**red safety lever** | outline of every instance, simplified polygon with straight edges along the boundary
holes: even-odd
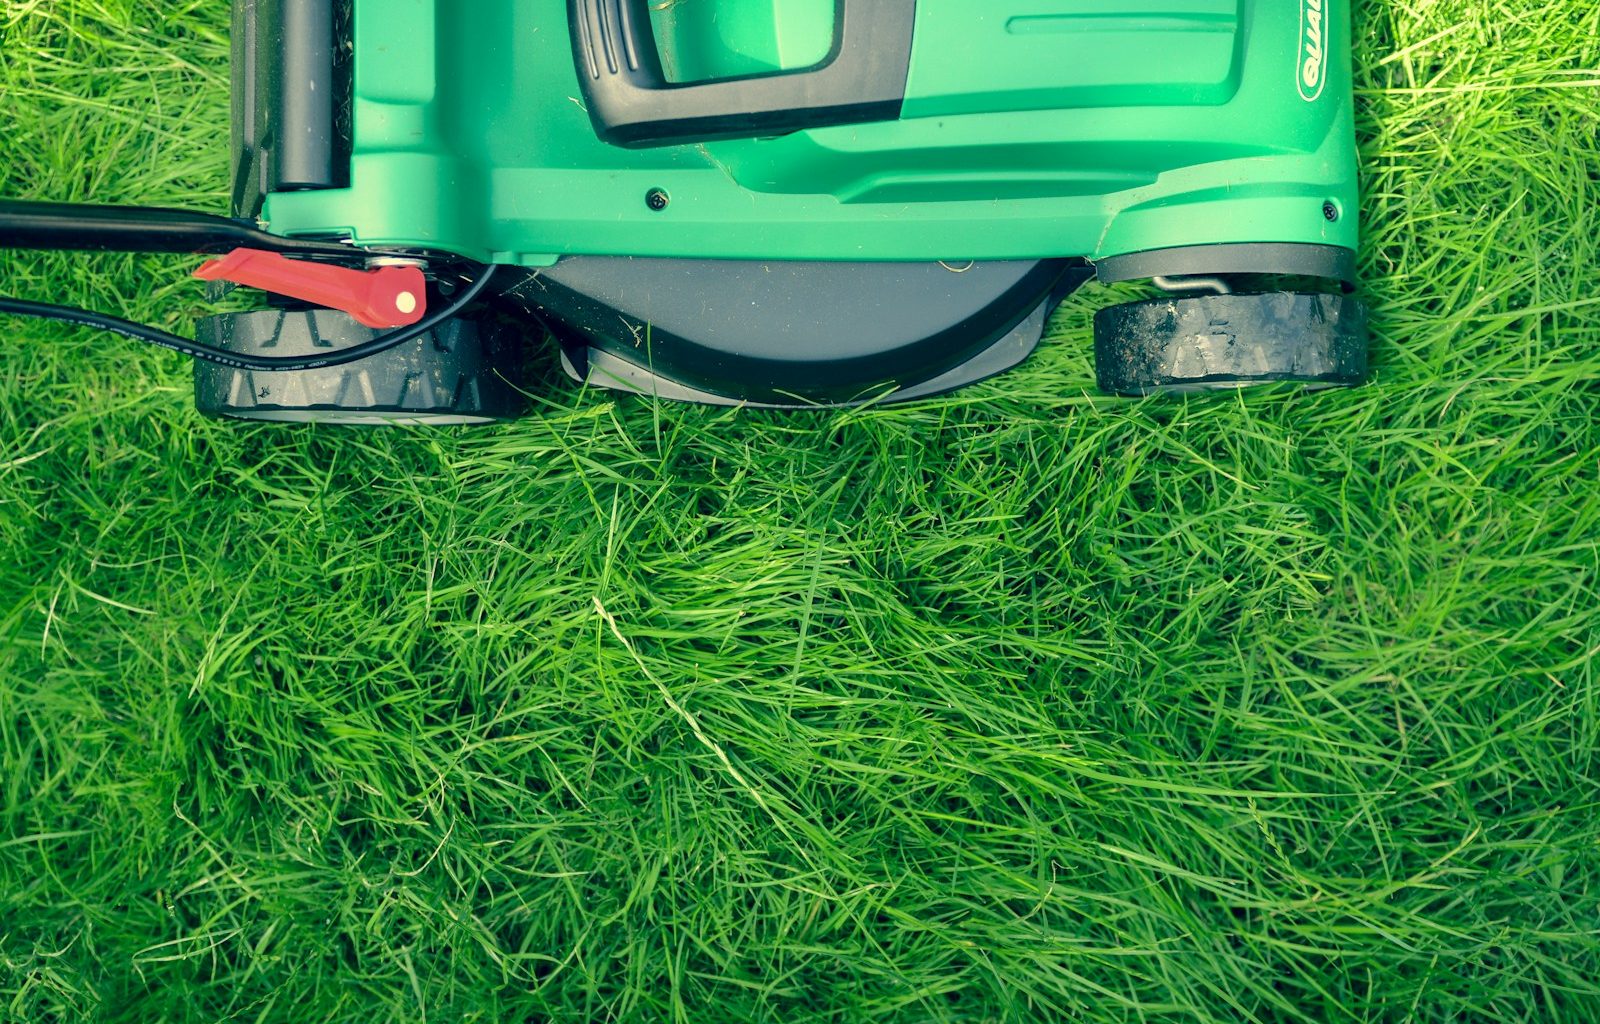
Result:
[[[223,258],[207,262],[193,275],[205,281],[227,281],[346,313],[363,325],[376,329],[404,328],[419,323],[427,314],[426,277],[418,267],[385,267],[368,271],[358,271],[337,266],[287,258],[278,254],[252,249],[238,249]]]

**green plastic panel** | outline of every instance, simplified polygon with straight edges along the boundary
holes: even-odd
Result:
[[[1009,0],[933,0],[918,7],[916,62],[909,86],[905,117],[931,117],[999,111],[1033,111],[1082,107],[1215,106],[1227,103],[1239,89],[1243,54],[1241,39],[1243,0]],[[1276,0],[1281,7],[1292,6],[1292,0]]]
[[[1358,201],[1347,0],[922,0],[905,118],[897,122],[835,128],[780,137],[630,152],[598,141],[582,103],[562,0],[355,0],[354,156],[350,189],[275,195],[267,205],[270,227],[290,234],[347,235],[366,245],[444,249],[479,259],[542,266],[568,254],[812,260],[950,260],[1104,256],[1207,243],[1276,242],[1356,246]],[[667,38],[682,66],[717,74],[805,62],[823,23],[799,0],[681,0],[730,21],[681,22]],[[658,188],[672,197],[665,211],[651,211],[644,198]],[[1323,212],[1329,202],[1344,215],[1331,222]]]
[[[835,40],[835,0],[740,0],[730,3],[713,0],[651,0],[651,15],[668,78],[675,82],[691,82],[798,70],[818,65],[826,59]]]

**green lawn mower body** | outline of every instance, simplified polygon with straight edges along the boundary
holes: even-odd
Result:
[[[513,414],[522,378],[506,333],[557,338],[569,373],[590,384],[696,401],[799,407],[915,398],[950,390],[1016,366],[1034,349],[1060,299],[1085,282],[1152,281],[1168,295],[1103,311],[1096,325],[1101,386],[1123,394],[1289,380],[1352,384],[1366,373],[1365,315],[1352,295],[1359,220],[1348,0],[235,0],[235,215],[283,238],[353,245],[364,266],[410,262],[425,269],[437,305],[465,265],[496,265],[494,292],[467,314],[472,329],[433,333],[368,365],[290,373],[201,365],[197,393],[206,412],[268,419],[493,418]],[[214,319],[203,331],[223,348],[292,354],[360,340],[365,327],[329,332],[329,312],[281,301],[275,311]]]
[[[279,234],[349,235],[360,244],[449,250],[477,260],[545,268],[568,256],[817,261],[941,261],[1106,258],[1187,246],[1270,242],[1355,248],[1357,219],[1329,220],[1323,207],[1354,211],[1357,190],[1347,19],[1318,10],[1319,0],[758,0],[678,0],[668,3],[575,0],[355,0],[344,46],[353,48],[349,170],[334,166],[329,189],[268,195],[265,218]],[[776,135],[784,123],[659,124],[658,137],[676,129],[687,141],[632,149],[642,132],[596,126],[594,65],[626,59],[626,45],[580,23],[576,55],[571,19],[589,23],[609,7],[660,27],[637,47],[657,47],[670,70],[693,80],[762,75],[780,83],[829,58],[843,12],[865,9],[896,24],[871,57],[894,98],[862,107],[859,122]],[[690,84],[658,91],[693,108],[705,102]],[[756,79],[723,84],[733,105]],[[658,211],[646,199],[658,189],[671,199]]]

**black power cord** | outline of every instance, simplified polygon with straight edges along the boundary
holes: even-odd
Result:
[[[120,318],[72,307],[21,300],[0,296],[0,314],[49,320],[92,328],[151,344],[189,357],[236,369],[283,372],[316,370],[343,366],[382,354],[429,333],[461,313],[483,294],[493,279],[497,266],[485,265],[475,281],[447,308],[412,326],[379,336],[361,344],[322,355],[306,357],[282,357],[242,355]]]

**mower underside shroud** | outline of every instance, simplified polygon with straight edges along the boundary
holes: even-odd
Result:
[[[946,392],[1013,368],[1033,353],[1056,302],[1094,274],[1086,264],[1066,260],[947,264],[878,264],[665,260],[643,260],[620,257],[574,257],[529,277],[509,294],[546,318],[561,341],[569,373],[595,384],[678,400],[784,406],[857,403],[891,397],[903,401]]]

